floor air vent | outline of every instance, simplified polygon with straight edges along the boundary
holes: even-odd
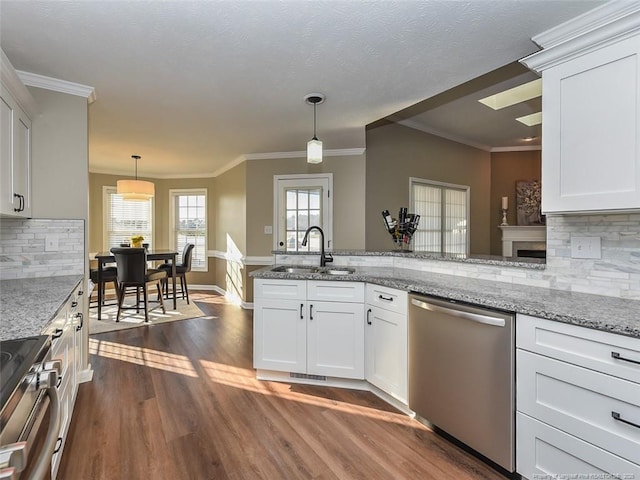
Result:
[[[326,381],[326,377],[327,376],[296,373],[290,372],[290,378],[295,378],[308,379],[315,380]]]

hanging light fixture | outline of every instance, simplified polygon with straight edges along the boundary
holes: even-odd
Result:
[[[316,105],[324,102],[325,98],[324,94],[312,93],[305,96],[305,101],[309,104],[313,105],[314,111],[314,120],[313,137],[307,144],[307,162],[313,164],[317,164],[322,162],[323,158],[322,145],[322,141],[318,140],[316,133]]]
[[[141,201],[146,201],[153,197],[155,192],[154,184],[151,182],[138,180],[137,175],[137,169],[138,161],[141,157],[138,155],[131,155],[135,162],[135,180],[125,179],[117,181],[117,193],[123,196],[124,200]]]

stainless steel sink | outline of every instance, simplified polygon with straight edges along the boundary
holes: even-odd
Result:
[[[272,269],[273,272],[278,272],[298,274],[313,273],[318,273],[319,269],[318,267],[298,267],[280,266]]]
[[[324,269],[320,269],[319,273],[323,274],[332,275],[349,275],[354,273],[356,269],[350,268],[322,268]]]
[[[293,266],[277,266],[272,269],[273,272],[278,272],[296,274],[312,274],[316,273],[318,274],[339,276],[340,275],[349,275],[355,273],[355,269],[344,267],[335,267],[331,268],[327,267],[315,267]]]

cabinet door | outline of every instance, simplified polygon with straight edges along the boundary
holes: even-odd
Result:
[[[31,121],[20,108],[7,89],[2,84],[0,106],[0,213],[15,216],[23,216],[27,217],[31,215],[30,153],[31,139]]]
[[[308,337],[308,373],[318,375],[357,379],[364,379],[364,305],[359,303],[321,302],[309,302]]]
[[[407,377],[408,373],[407,354],[407,315],[384,310],[368,304],[366,314],[365,341],[365,377],[367,381],[406,404],[407,400]]]
[[[307,350],[306,301],[291,300],[256,298],[254,304],[254,368],[301,373],[306,373],[307,365]]]
[[[640,203],[640,34],[579,57],[543,71],[543,113],[542,210],[547,213],[554,212],[591,211],[617,209],[638,209]]]

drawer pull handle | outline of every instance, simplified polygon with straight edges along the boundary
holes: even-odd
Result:
[[[310,305],[310,320],[313,320],[313,313],[312,308],[313,310],[313,305]]]
[[[612,410],[611,415],[613,419],[632,426],[638,428],[640,428],[640,424],[637,424],[633,422],[626,420],[622,418],[620,413],[613,411]]]
[[[61,337],[64,332],[62,329],[56,329],[52,335],[52,340],[56,339]]]
[[[379,295],[379,299],[387,301],[391,301],[391,302],[393,301],[393,297],[386,297],[382,295]]]
[[[72,301],[71,306],[73,308],[77,307],[78,306],[78,302],[76,301]]]
[[[59,452],[62,446],[62,441],[63,441],[62,437],[58,437],[57,441],[56,442],[55,447],[53,452],[54,454]]]
[[[304,304],[302,302],[300,305],[300,319],[301,319],[305,318],[303,316],[303,308]]]
[[[611,357],[615,359],[624,361],[640,365],[640,361],[629,359],[622,357],[619,352],[611,352]]]
[[[372,311],[372,309],[369,309],[367,310],[366,321],[368,325],[372,325],[372,322],[370,320],[370,315]]]

